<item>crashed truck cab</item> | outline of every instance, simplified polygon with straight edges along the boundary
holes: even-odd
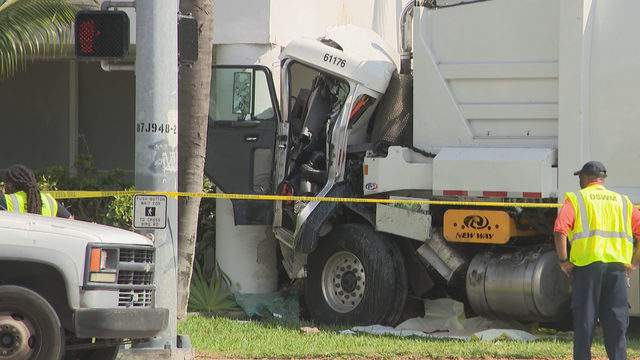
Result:
[[[476,130],[457,118],[447,102],[435,100],[452,92],[442,88],[443,77],[435,73],[424,74],[424,64],[414,61],[413,74],[400,74],[382,39],[372,31],[351,26],[331,28],[323,38],[294,40],[282,51],[280,73],[280,101],[278,105],[270,70],[262,66],[213,66],[205,174],[225,193],[260,195],[272,194],[326,197],[384,196],[442,200],[510,198],[541,202],[557,199],[557,152],[545,133],[494,139],[482,136],[486,122],[472,122],[478,133],[468,137],[464,131]],[[417,206],[407,207],[372,204],[305,201],[264,201],[254,200],[232,200],[235,225],[270,225],[280,244],[282,263],[290,278],[305,278],[305,304],[314,320],[325,323],[397,324],[410,301],[446,292],[469,302],[476,315],[542,322],[557,320],[567,310],[568,286],[544,237],[551,211],[505,208],[488,211],[470,207]],[[430,54],[420,43],[414,50],[417,61]],[[489,106],[464,105],[481,113],[495,109]],[[424,143],[424,138],[436,143],[447,137],[447,143],[434,147]]]
[[[269,68],[257,65],[247,66],[225,65],[213,68],[208,137],[208,144],[205,173],[223,192],[260,195],[273,194],[316,196],[347,195],[336,188],[344,180],[348,153],[352,146],[366,142],[370,119],[396,68],[391,54],[383,40],[370,30],[348,25],[329,29],[324,37],[317,39],[300,39],[292,41],[281,53],[280,84],[280,107],[277,102],[273,80]],[[302,235],[306,221],[319,205],[319,202],[282,202],[233,200],[235,224],[240,225],[273,225],[278,238],[294,249]]]

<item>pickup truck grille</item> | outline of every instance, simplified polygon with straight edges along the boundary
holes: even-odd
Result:
[[[154,262],[154,249],[149,247],[139,248],[134,248],[129,247],[120,249],[117,283],[119,287],[118,307],[149,307],[153,306],[154,294],[153,286]]]
[[[148,263],[153,263],[154,259],[154,249],[152,248],[149,249],[145,248],[121,248],[120,250],[119,261],[122,262]]]
[[[118,275],[118,284],[137,285],[151,285],[153,278],[153,273],[144,272],[138,271],[129,271],[121,270]]]
[[[147,290],[119,289],[118,307],[151,307],[153,304],[153,290]]]

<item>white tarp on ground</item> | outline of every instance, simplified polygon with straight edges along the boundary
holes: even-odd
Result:
[[[492,341],[498,339],[506,339],[529,341],[538,339],[538,337],[523,330],[523,326],[517,322],[509,322],[498,320],[493,320],[480,317],[466,318],[464,314],[464,304],[454,300],[445,298],[434,300],[425,300],[425,316],[421,318],[413,318],[402,323],[395,328],[380,325],[360,326],[341,332],[345,334],[366,333],[377,335],[388,335],[405,337],[410,336],[467,340],[476,339],[487,341]]]

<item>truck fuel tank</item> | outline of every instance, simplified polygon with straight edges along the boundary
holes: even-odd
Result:
[[[570,297],[570,287],[568,277],[561,271],[555,251],[536,249],[532,250],[498,254],[487,252],[476,255],[472,260],[468,269],[466,279],[466,288],[468,300],[476,314],[492,318],[496,318],[527,321],[549,321],[558,320],[565,312],[569,311]]]

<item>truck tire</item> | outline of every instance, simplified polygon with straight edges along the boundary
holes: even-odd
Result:
[[[333,325],[347,324],[352,325],[388,324],[393,326],[402,313],[407,297],[407,278],[401,254],[396,244],[367,225],[361,224],[343,224],[335,227],[320,243],[318,247],[308,258],[308,275],[305,284],[305,301],[311,317],[318,323]]]
[[[37,293],[24,287],[3,284],[0,288],[0,360],[24,359],[45,360],[57,360],[61,358],[64,346],[63,333],[60,321],[55,311],[47,301]]]
[[[395,326],[399,324],[402,318],[408,299],[409,288],[407,272],[406,273],[405,260],[399,247],[392,239],[386,241],[390,243],[390,249],[393,253],[390,260],[394,261],[394,265],[396,282],[395,297],[393,305],[388,310],[386,325]]]

